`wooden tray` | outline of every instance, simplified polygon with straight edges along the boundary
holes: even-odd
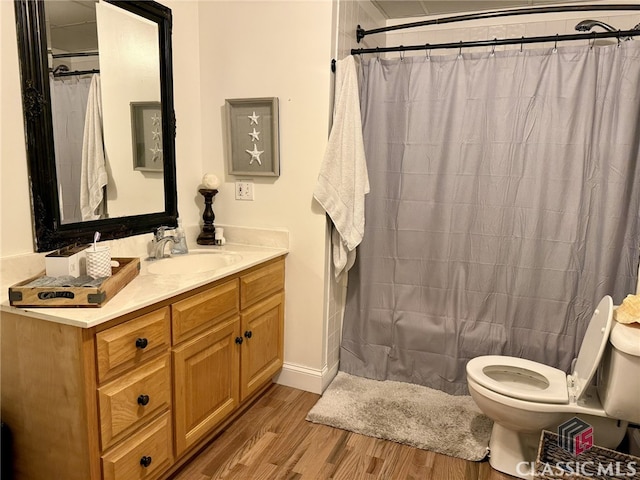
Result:
[[[112,267],[112,276],[107,278],[99,287],[32,287],[24,286],[43,276],[44,272],[19,283],[9,288],[9,298],[11,306],[33,307],[101,307],[138,275],[140,270],[140,258],[111,258],[121,264],[117,267]]]

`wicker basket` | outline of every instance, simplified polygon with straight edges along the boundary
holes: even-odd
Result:
[[[547,431],[543,431],[541,436],[534,474],[535,479],[563,479],[596,480],[627,479],[640,480],[640,458],[625,454],[598,446],[594,446],[579,455],[575,455],[559,446],[557,434]]]

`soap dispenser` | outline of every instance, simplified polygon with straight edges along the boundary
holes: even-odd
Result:
[[[188,253],[188,249],[186,241],[186,236],[183,228],[181,219],[179,217],[177,221],[178,224],[175,230],[175,234],[176,242],[173,246],[171,252],[173,254],[184,254]]]

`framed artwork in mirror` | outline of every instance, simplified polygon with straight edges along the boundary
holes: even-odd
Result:
[[[278,97],[268,97],[266,98],[226,99],[225,104],[227,127],[228,162],[229,173],[233,175],[264,176],[280,176],[279,155],[278,114]]]
[[[161,106],[161,102],[130,102],[131,116],[131,133],[132,141],[134,170],[142,171],[159,172],[163,171],[162,127]]]

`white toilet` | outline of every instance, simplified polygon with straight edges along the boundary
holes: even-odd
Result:
[[[609,449],[618,446],[625,434],[628,422],[640,423],[640,325],[624,325],[613,321],[613,303],[610,296],[605,296],[596,308],[586,332],[577,357],[574,361],[571,374],[536,362],[509,356],[480,356],[469,361],[466,368],[469,391],[479,408],[494,421],[489,447],[489,462],[494,469],[521,478],[532,478],[531,466],[535,463],[540,436],[543,429],[555,432],[560,424],[573,417],[579,417],[593,427],[595,444]],[[597,382],[593,381],[597,370]]]

